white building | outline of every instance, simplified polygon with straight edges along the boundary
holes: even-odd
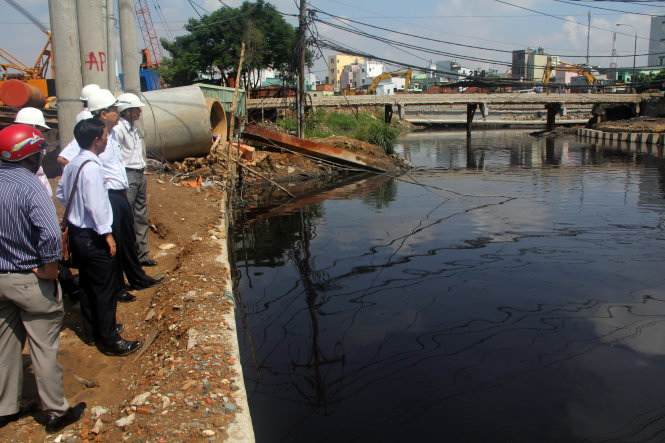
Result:
[[[376,95],[393,95],[399,90],[403,90],[405,86],[405,77],[393,77],[391,78],[380,81],[376,89]]]
[[[651,19],[650,36],[648,61],[647,62],[648,66],[665,66],[665,16],[653,16]]]

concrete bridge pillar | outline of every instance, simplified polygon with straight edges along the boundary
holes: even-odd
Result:
[[[467,120],[466,127],[467,137],[471,137],[471,131],[473,119],[477,108],[478,108],[478,103],[468,103],[467,106]]]
[[[546,131],[550,132],[555,129],[555,124],[556,114],[560,112],[562,108],[562,103],[549,103],[545,105],[547,112],[547,116]]]

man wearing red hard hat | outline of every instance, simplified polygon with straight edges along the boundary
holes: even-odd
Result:
[[[18,419],[26,410],[20,408],[23,364],[21,352],[27,338],[42,406],[46,413],[46,432],[55,432],[76,421],[82,416],[86,406],[84,401],[70,408],[63,391],[63,370],[57,360],[59,337],[64,311],[60,288],[57,282],[57,266],[62,253],[61,235],[53,203],[45,188],[35,175],[41,164],[44,146],[44,138],[40,131],[30,125],[16,124],[0,131],[0,249],[0,427]]]

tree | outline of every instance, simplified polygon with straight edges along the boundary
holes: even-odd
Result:
[[[224,7],[198,19],[190,19],[185,27],[189,34],[177,37],[172,43],[161,39],[162,46],[171,54],[171,58],[165,58],[159,71],[167,84],[178,86],[190,84],[199,79],[204,75],[214,79],[216,84],[229,85],[229,78],[234,78],[239,60],[241,43],[245,42],[245,56],[241,75],[246,88],[253,89],[258,85],[250,83],[250,79],[257,81],[258,76],[249,74],[268,68],[285,72],[294,71],[297,61],[297,38],[296,29],[286,22],[274,6],[262,0],[254,2],[246,1],[238,8]]]

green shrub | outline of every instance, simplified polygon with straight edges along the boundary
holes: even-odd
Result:
[[[357,134],[359,138],[373,144],[383,147],[386,154],[391,155],[395,153],[395,145],[397,141],[398,135],[397,131],[381,121],[375,121],[363,131]]]

